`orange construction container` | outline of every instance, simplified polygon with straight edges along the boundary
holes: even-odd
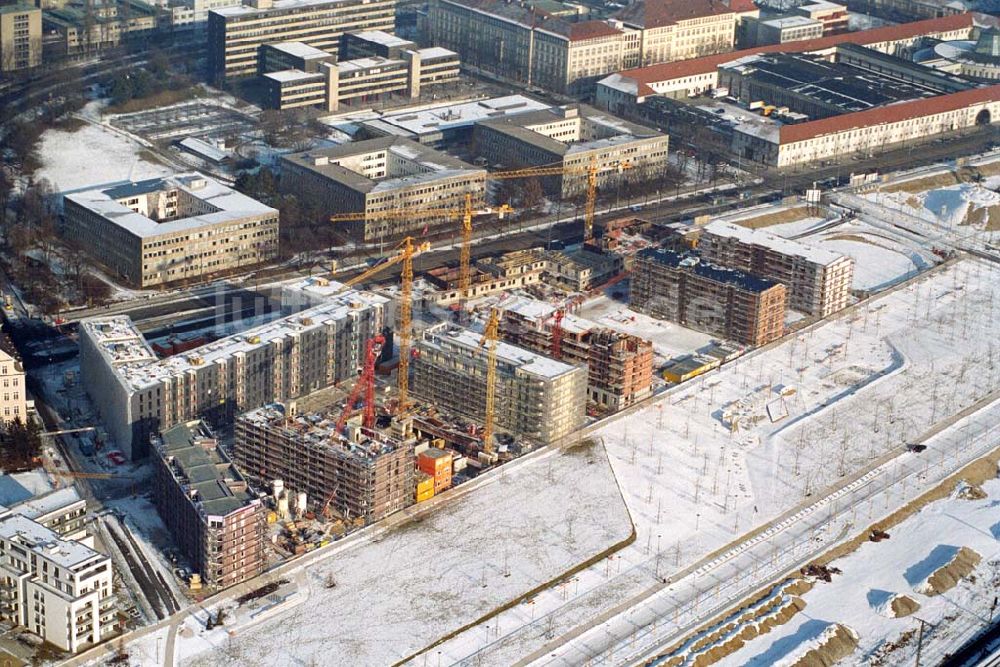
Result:
[[[448,451],[432,447],[418,454],[417,466],[420,471],[434,478],[434,490],[437,494],[449,488],[452,482],[453,454]]]

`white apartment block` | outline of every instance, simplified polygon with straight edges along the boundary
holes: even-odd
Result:
[[[585,418],[588,375],[586,367],[563,363],[507,343],[499,342],[497,346],[495,409],[497,427],[517,437],[544,444],[551,443],[581,427]],[[416,344],[417,355],[411,363],[413,373],[411,392],[446,411],[464,415],[480,422],[484,419],[486,398],[487,346],[481,344],[481,334],[448,325],[439,325],[426,330]]]
[[[287,402],[356,376],[366,340],[382,331],[384,307],[388,300],[378,296],[350,290],[333,290],[320,304],[262,326],[221,339],[179,355],[158,359],[148,343],[127,316],[96,317],[81,321],[79,329],[81,379],[86,390],[96,404],[107,429],[117,445],[135,461],[150,453],[150,438],[173,425],[202,417],[215,424],[230,425],[236,414],[274,402]]]
[[[586,105],[570,105],[486,120],[475,124],[473,144],[477,153],[491,164],[514,168],[562,165],[570,173],[540,179],[545,191],[569,198],[586,194],[590,165],[596,166],[598,189],[626,182],[648,180],[665,169],[668,157],[668,137],[653,129],[615,117]]]
[[[848,256],[781,237],[761,229],[752,229],[723,221],[714,221],[703,227],[698,246],[699,252],[705,261],[784,284],[787,289],[787,307],[816,317],[827,317],[850,304],[854,265],[854,260]]]
[[[71,538],[81,534],[82,499],[57,496],[55,492],[26,502],[27,507],[0,508],[0,620],[23,627],[65,651],[76,653],[107,639],[116,632],[117,600],[113,593],[112,566],[109,557],[95,551],[88,544]],[[55,530],[44,525],[43,520],[55,526]],[[59,531],[60,526],[67,531],[65,535]],[[69,501],[69,505],[59,506],[64,501]]]
[[[466,194],[471,194],[473,207],[480,207],[484,202],[486,170],[407,139],[396,137],[383,137],[287,155],[281,158],[281,189],[322,206],[331,213],[365,213],[366,218],[337,224],[346,235],[367,242],[393,241],[407,235],[421,236],[423,229],[448,224],[458,228],[458,217],[445,214],[438,216],[400,216],[366,217],[388,211],[427,208],[459,208],[464,206]]]
[[[143,288],[250,267],[276,258],[278,250],[278,211],[198,173],[193,172],[122,185],[98,188],[64,195],[65,234],[111,272],[133,286]]]
[[[27,423],[27,410],[29,403],[27,399],[25,382],[26,376],[24,368],[15,348],[6,335],[0,335],[0,422],[7,423],[17,420]]]

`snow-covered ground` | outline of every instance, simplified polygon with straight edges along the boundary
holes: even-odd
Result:
[[[993,308],[1000,285],[1000,270],[989,262],[968,260],[941,268],[833,320],[808,328],[776,347],[752,353],[669,392],[646,408],[598,426],[595,435],[604,441],[637,530],[637,540],[610,563],[605,560],[577,576],[582,584],[571,592],[547,591],[536,598],[535,618],[529,623],[507,613],[502,620],[509,633],[483,646],[483,637],[472,630],[444,645],[445,656],[455,660],[475,656],[476,664],[503,665],[543,647],[557,645],[561,636],[620,602],[655,587],[663,576],[674,576],[692,563],[804,501],[812,495],[926,432],[929,427],[1000,387],[1000,347],[995,346],[1000,320]],[[594,586],[607,567],[611,576]]]
[[[0,475],[0,505],[9,506],[19,503],[52,490],[52,483],[48,476],[43,469],[39,468],[34,470],[18,473]]]
[[[609,328],[639,336],[652,342],[656,358],[655,363],[660,365],[677,356],[691,353],[705,347],[715,339],[711,335],[690,329],[675,323],[661,320],[630,310],[626,304],[609,297],[605,294],[585,302],[575,314]]]
[[[922,657],[925,664],[936,664],[940,643],[946,651],[954,648],[954,636],[958,629],[980,626],[985,622],[1000,579],[1000,517],[1000,480],[991,480],[981,487],[989,496],[975,501],[955,496],[932,503],[891,530],[891,539],[877,543],[866,542],[855,552],[831,564],[844,572],[829,583],[820,582],[802,597],[806,604],[804,611],[769,633],[756,638],[717,664],[721,667],[767,667],[778,663],[804,642],[833,623],[841,623],[853,629],[859,637],[859,647],[845,662],[863,665],[881,655],[884,665],[912,663],[916,646],[915,631],[920,623],[912,616],[897,618],[888,613],[886,602],[896,595],[907,595],[921,606],[915,615],[926,622]],[[969,547],[983,558],[971,577],[963,580],[953,589],[942,595],[930,597],[914,591],[921,573],[944,563],[944,557],[961,547]],[[899,649],[889,651],[905,632],[909,637]]]
[[[38,149],[42,166],[35,174],[36,178],[48,178],[56,192],[72,191],[108,183],[153,178],[170,174],[172,170],[165,166],[143,160],[139,155],[143,147],[107,126],[88,124],[73,132],[51,129],[42,134]]]
[[[326,557],[284,574],[298,591],[265,620],[253,620],[250,609],[235,610],[226,628],[203,633],[203,618],[188,617],[179,635],[176,652],[184,665],[292,665],[323,664],[388,665],[421,650],[438,639],[474,621],[627,538],[633,529],[602,445],[598,444],[545,454],[510,466],[509,472],[422,517],[400,523],[371,539],[358,541],[341,550],[334,546]],[[527,615],[532,606],[529,601],[516,606]],[[329,577],[335,578],[336,587],[327,588]]]

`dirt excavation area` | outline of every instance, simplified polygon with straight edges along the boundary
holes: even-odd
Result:
[[[921,662],[934,665],[964,637],[982,628],[1000,581],[1000,479],[993,478],[976,488],[982,493],[969,495],[962,483],[947,497],[933,502],[889,530],[887,539],[865,542],[855,551],[828,564],[834,573],[829,583],[817,580],[799,596],[803,609],[783,624],[748,640],[737,650],[711,663],[728,667],[770,667],[774,665],[832,664],[850,655],[845,663],[885,666],[914,663],[920,619],[925,622]],[[812,650],[818,662],[801,661]]]

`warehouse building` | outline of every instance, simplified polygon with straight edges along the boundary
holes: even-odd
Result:
[[[850,257],[822,248],[811,246],[775,235],[762,229],[752,229],[723,221],[714,221],[703,227],[698,246],[700,254],[705,261],[769,279],[784,284],[787,289],[787,306],[794,310],[818,317],[826,317],[850,305],[854,266],[854,260]]]
[[[346,32],[372,30],[392,31],[395,23],[395,3],[391,0],[247,0],[247,4],[209,11],[208,26],[209,73],[213,83],[221,84],[229,80],[257,75],[259,71],[259,55],[261,47],[267,43],[296,41],[337,56],[342,36]]]
[[[166,526],[202,581],[220,590],[254,578],[266,569],[266,508],[208,428],[200,419],[175,425],[164,431],[154,444],[154,462],[153,501]]]
[[[476,124],[473,135],[474,150],[491,164],[511,168],[560,165],[570,173],[540,178],[543,190],[564,198],[586,195],[588,171],[592,163],[597,168],[597,188],[616,187],[621,183],[645,181],[662,172],[668,158],[668,137],[653,129],[617,118],[586,105],[576,104],[485,120]]]
[[[368,216],[381,212],[407,209],[463,207],[466,194],[471,194],[474,207],[480,207],[484,202],[486,171],[404,138],[384,137],[282,156],[282,189],[319,205],[331,213],[348,213],[363,212]],[[458,227],[454,216],[442,215],[429,217],[416,216],[367,218],[337,224],[346,235],[363,242],[390,242],[408,235],[421,235],[423,229],[448,224]]]
[[[113,572],[110,558],[92,549],[92,540],[77,524],[82,521],[81,500],[51,494],[34,499],[35,506],[25,504],[11,508],[0,507],[0,551],[5,555],[0,564],[0,621],[23,628],[63,651],[78,653],[109,639],[118,631],[118,601],[113,591]]]
[[[554,360],[501,341],[497,346],[495,409],[496,427],[519,438],[542,444],[549,444],[572,433],[584,423],[587,390],[587,370]],[[480,422],[484,420],[486,400],[487,350],[481,343],[481,335],[464,329],[443,324],[426,330],[416,344],[417,355],[410,364],[413,375],[410,386],[412,393],[446,411],[462,415]]]
[[[639,251],[636,257],[631,283],[629,307],[634,310],[747,345],[764,345],[780,338],[783,334],[786,299],[786,287],[778,282],[757,277],[736,270],[719,267],[704,261],[693,253],[681,253],[659,248]]]
[[[64,194],[64,234],[115,275],[134,287],[144,288],[236,270],[272,260],[278,254],[278,211],[196,172]]]
[[[349,421],[343,433],[336,433],[338,414],[296,414],[293,405],[272,404],[244,414],[236,420],[234,454],[237,463],[263,485],[278,479],[293,493],[305,493],[315,511],[332,510],[346,520],[362,519],[367,524],[413,504],[415,497],[415,446],[419,443],[409,420],[394,420],[388,429],[365,429],[357,420]]]
[[[456,51],[466,64],[516,83],[540,87],[558,93],[577,95],[590,93],[596,79],[605,74],[627,67],[679,60],[732,50],[741,18],[757,15],[758,10],[750,1],[738,0],[722,3],[711,0],[637,0],[609,21],[587,20],[574,21],[552,13],[549,6],[531,2],[513,3],[500,0],[436,0],[429,6],[428,19],[430,41]]]
[[[244,333],[229,336],[182,354],[159,360],[145,339],[127,316],[96,317],[81,321],[79,329],[81,379],[116,444],[133,460],[143,459],[149,452],[150,437],[172,426],[198,418],[222,425],[231,424],[236,414],[271,403],[292,400],[355,376],[363,355],[364,341],[382,331],[385,298],[361,292],[341,291],[325,298],[322,303]]]
[[[567,363],[586,366],[588,370],[587,390],[589,403],[602,411],[616,412],[648,397],[652,393],[653,351],[652,343],[639,337],[615,331],[566,312],[559,320],[559,359]],[[499,327],[503,339],[512,344],[549,356],[554,356],[553,333],[557,327],[556,314],[559,308],[554,304],[525,297],[513,296],[501,300],[496,307],[504,313]]]
[[[264,45],[261,64],[265,106],[276,109],[316,107],[326,111],[338,111],[343,104],[367,103],[395,95],[414,101],[428,88],[456,81],[459,75],[459,58],[454,52],[438,47],[420,49],[410,41],[411,49],[400,51],[397,57],[369,56],[335,62],[334,56],[299,42]]]

